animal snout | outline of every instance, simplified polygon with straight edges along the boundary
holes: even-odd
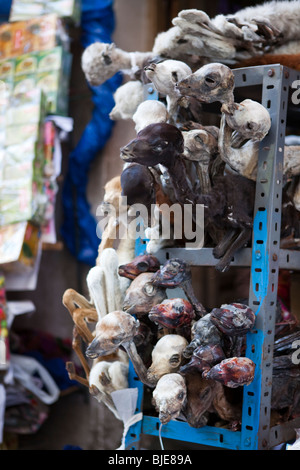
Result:
[[[120,155],[123,160],[129,160],[129,159],[131,156],[130,150],[129,150],[128,146],[124,146],[126,147],[121,147],[120,150]]]
[[[160,412],[159,415],[159,419],[162,424],[167,424],[171,419],[172,415],[170,413],[166,412]]]
[[[148,368],[147,375],[147,381],[152,384],[155,385],[157,382],[159,378],[159,376],[155,373],[149,369]]]
[[[156,64],[155,63],[151,63],[153,64],[150,64],[144,67],[145,72],[146,71],[150,71],[149,70],[154,72],[156,68]]]
[[[87,357],[91,359],[95,359],[105,353],[100,347],[99,341],[96,339],[94,339],[87,348],[85,353]]]

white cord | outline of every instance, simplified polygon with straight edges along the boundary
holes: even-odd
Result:
[[[163,425],[161,422],[159,429],[159,438],[161,449],[162,450],[164,450],[164,448],[161,435],[161,430]]]

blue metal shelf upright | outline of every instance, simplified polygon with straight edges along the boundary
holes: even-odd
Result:
[[[260,144],[256,190],[252,247],[243,249],[233,259],[232,266],[249,266],[251,273],[249,292],[249,304],[256,314],[256,321],[254,329],[248,333],[246,355],[256,363],[256,370],[253,382],[243,389],[243,406],[241,430],[236,432],[226,429],[208,426],[196,429],[181,421],[171,421],[161,428],[161,437],[227,449],[240,450],[266,450],[295,437],[295,428],[300,427],[300,418],[272,427],[270,425],[272,384],[273,350],[278,279],[279,268],[296,270],[300,269],[300,252],[280,249],[281,206],[283,177],[283,160],[287,117],[291,104],[289,99],[294,82],[300,79],[300,73],[278,64],[243,68],[234,70],[235,80],[235,90],[247,87],[259,87],[261,95],[260,101],[271,114],[271,128],[268,134]],[[216,264],[210,248],[195,249],[172,248],[161,250],[157,255],[162,263],[173,257],[185,259],[195,266],[212,266]],[[141,434],[158,436],[160,425],[158,418],[144,415],[141,421],[130,428],[126,438],[126,449],[137,449]],[[131,366],[129,377],[130,386],[139,388],[137,412],[142,411],[143,393],[143,385],[138,380]],[[136,249],[137,255],[145,252],[145,241],[138,239]],[[151,99],[156,99],[151,88]]]

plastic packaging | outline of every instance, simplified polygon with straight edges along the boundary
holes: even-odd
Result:
[[[59,399],[60,391],[53,379],[46,369],[37,361],[33,358],[21,355],[11,354],[10,362],[12,369],[14,378],[20,382],[26,389],[31,391],[36,396],[45,404],[50,405]],[[42,382],[42,388],[37,383],[37,376]]]

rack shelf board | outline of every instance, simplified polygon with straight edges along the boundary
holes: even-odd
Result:
[[[186,248],[166,248],[157,252],[155,255],[163,264],[167,259],[178,258],[184,258],[186,262],[190,263],[193,266],[215,266],[218,261],[213,255],[213,249],[211,248],[192,249]],[[298,270],[300,267],[300,251],[282,249],[279,253],[279,264],[281,269],[285,269]],[[252,261],[252,248],[244,248],[237,253],[231,262],[231,266],[247,267],[251,267]],[[253,255],[259,257],[259,252]]]
[[[141,433],[149,435],[158,436],[171,439],[194,443],[201,443],[201,445],[207,445],[217,447],[226,448],[232,450],[239,450],[246,448],[250,445],[250,441],[242,442],[242,433],[239,431],[234,431],[222,428],[210,426],[205,426],[201,428],[193,428],[183,421],[171,421],[167,424],[162,426],[159,433],[160,423],[159,418],[145,416],[142,424]],[[278,426],[276,426],[270,429],[272,434],[271,445],[275,446],[281,442],[285,442],[293,438],[295,428],[300,425],[300,418],[299,418]]]

